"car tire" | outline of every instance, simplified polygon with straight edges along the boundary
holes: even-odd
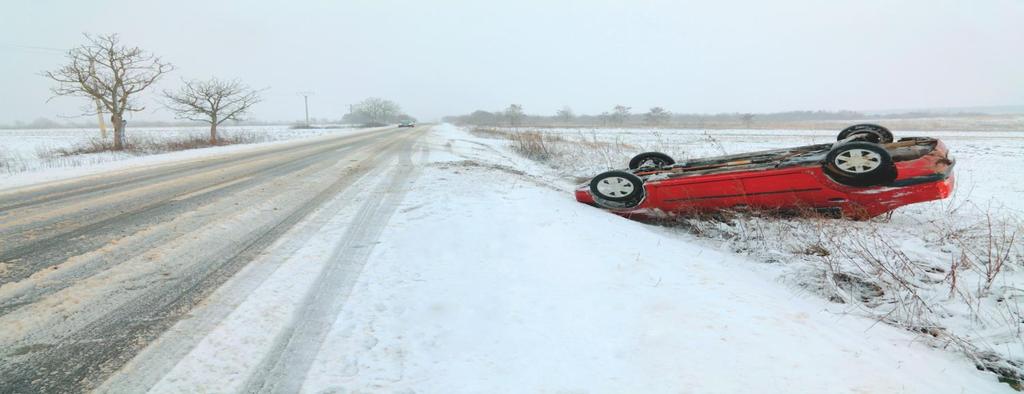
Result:
[[[645,192],[642,179],[631,173],[624,171],[609,171],[600,174],[592,179],[590,183],[590,191],[592,196],[597,204],[602,207],[615,209],[630,208],[637,206],[642,202],[645,196]]]
[[[890,130],[882,126],[873,124],[857,124],[843,129],[838,135],[837,140],[841,141],[856,135],[861,135],[857,140],[880,144],[886,144],[894,142],[894,136]]]
[[[851,186],[872,186],[886,184],[895,180],[897,174],[893,159],[886,149],[880,145],[875,143],[855,141],[842,144],[832,148],[826,156],[823,169],[832,179],[839,183]]]
[[[675,164],[674,159],[668,155],[660,152],[646,152],[634,156],[629,162],[629,169],[636,169],[644,167],[661,167]]]

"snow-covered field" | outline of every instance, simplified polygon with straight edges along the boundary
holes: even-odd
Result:
[[[0,129],[0,177],[9,174],[35,171],[52,168],[66,168],[124,160],[138,156],[128,153],[119,153],[109,152],[61,157],[55,157],[48,153],[55,149],[71,148],[102,137],[97,129]],[[255,142],[268,142],[311,137],[342,132],[349,132],[356,129],[342,127],[307,129],[292,129],[287,126],[222,126],[218,129],[222,135],[242,135]],[[127,135],[130,140],[161,141],[180,139],[187,137],[196,137],[205,138],[209,132],[208,127],[152,127],[128,128]],[[108,130],[107,139],[112,138],[112,131]]]
[[[241,151],[286,141],[340,135],[372,130],[344,127],[305,129],[292,129],[287,126],[221,126],[222,135],[245,134],[252,143],[212,147],[148,155],[141,155],[123,152],[108,152],[60,157],[47,156],[46,151],[58,148],[69,148],[100,137],[98,131],[89,129],[0,129],[0,189],[11,188],[42,182],[107,172],[114,170],[152,164],[166,163],[200,157]],[[128,137],[152,140],[170,140],[193,136],[206,137],[209,131],[206,127],[162,127],[158,128],[128,128]]]
[[[899,208],[891,217],[862,222],[814,218],[785,218],[739,215],[724,221],[682,220],[666,229],[685,239],[689,239],[718,250],[736,253],[766,264],[748,267],[774,275],[797,291],[807,291],[834,302],[829,308],[837,313],[868,316],[922,335],[922,339],[934,346],[959,351],[978,364],[1003,371],[1009,375],[1024,373],[1024,208],[1024,172],[1017,163],[1024,158],[1024,132],[920,132],[895,130],[896,136],[934,136],[946,141],[956,159],[957,192],[951,199]],[[544,161],[546,172],[562,179],[584,180],[604,170],[624,167],[630,156],[643,151],[663,151],[680,160],[834,141],[837,130],[800,131],[780,130],[562,129],[542,129],[553,153]],[[495,137],[489,144],[508,147],[509,142]],[[526,129],[498,129],[502,132],[523,133]],[[499,137],[485,132],[476,135]]]
[[[407,180],[392,185],[387,176],[362,178],[250,264],[101,387],[101,392],[239,392],[268,383],[285,392],[416,392],[439,393],[559,392],[749,392],[816,393],[828,392],[987,393],[1011,390],[955,353],[930,348],[909,333],[865,318],[835,313],[828,302],[775,283],[773,272],[760,272],[752,261],[727,251],[710,249],[671,229],[632,222],[572,201],[572,183],[547,167],[513,155],[496,140],[477,137],[444,124],[422,139],[406,167],[381,166],[381,171],[402,171]],[[307,320],[301,312],[324,272],[330,272],[335,258],[365,256],[365,265],[344,274],[341,285],[325,289],[345,302]],[[264,361],[296,326],[320,327],[317,336],[286,342],[308,352],[287,355],[287,364],[265,369]],[[371,206],[396,203],[385,218],[363,216],[358,206]],[[388,221],[376,236],[360,232],[366,219]]]

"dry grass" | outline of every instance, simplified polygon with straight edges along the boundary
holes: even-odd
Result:
[[[768,263],[790,265],[793,271],[783,276],[795,284],[857,313],[920,335],[934,346],[956,350],[967,357],[980,369],[995,373],[1000,380],[1021,391],[1024,380],[1024,361],[1011,359],[993,350],[1001,345],[1024,342],[1024,292],[1015,282],[1024,268],[1024,220],[1007,212],[991,210],[971,215],[977,219],[970,223],[961,216],[954,220],[934,222],[917,230],[929,241],[924,245],[906,245],[908,238],[894,237],[885,217],[865,222],[838,220],[809,211],[793,217],[772,212],[722,212],[676,217],[661,223],[697,236],[722,242],[737,253],[747,255]],[[997,338],[980,336],[978,332],[998,332]]]
[[[65,168],[104,163],[125,155],[132,156],[155,154],[217,146],[264,142],[270,140],[266,135],[247,132],[236,132],[232,133],[222,133],[217,144],[210,144],[206,136],[202,135],[185,136],[174,138],[161,138],[130,136],[124,150],[114,151],[112,141],[99,139],[92,139],[69,147],[57,148],[38,146],[34,155],[27,158],[0,148],[0,173],[13,174],[45,168]]]
[[[261,142],[263,139],[253,133],[226,133],[220,135],[216,144],[211,144],[207,137],[194,135],[171,139],[137,138],[128,138],[122,152],[136,155],[153,154],[210,147]],[[116,152],[112,140],[92,139],[86,142],[71,147],[44,149],[36,153],[42,159],[76,156],[107,152]]]
[[[677,154],[679,158],[682,154],[672,149],[660,149],[660,144],[644,147],[627,143],[620,139],[609,141],[600,140],[596,134],[587,135],[582,132],[574,136],[565,136],[532,129],[520,129],[512,130],[505,128],[477,127],[469,130],[472,134],[486,138],[500,139],[509,141],[509,146],[514,152],[523,156],[546,164],[561,171],[569,177],[579,173],[623,166],[622,158],[646,150],[659,150]]]
[[[803,246],[796,246],[812,263],[816,261],[820,279],[816,290],[832,301],[853,306],[885,323],[927,336],[939,346],[956,349],[972,360],[978,368],[996,373],[1001,380],[1018,389],[1024,381],[1024,363],[1007,359],[978,345],[962,331],[950,330],[948,326],[957,316],[977,327],[996,327],[1013,335],[1016,341],[1024,341],[1024,315],[1020,306],[1021,292],[1011,284],[1003,286],[1009,273],[1024,270],[1024,251],[1020,240],[1024,225],[1019,218],[1004,212],[997,216],[988,211],[974,223],[935,222],[936,228],[926,229],[927,235],[935,236],[928,247],[948,250],[949,260],[927,259],[908,251],[901,242],[872,222],[852,223],[836,220],[802,219],[796,226],[808,226],[813,230],[789,232],[791,238],[804,239]]]
[[[564,156],[566,152],[564,145],[569,142],[560,136],[531,130],[513,131],[489,128],[478,127],[471,130],[472,134],[488,138],[492,138],[505,139],[511,142],[511,149],[515,152],[527,158],[546,163]]]
[[[551,135],[547,135],[537,132],[528,132],[514,133],[508,137],[512,143],[511,148],[516,152],[525,157],[542,162],[546,162],[552,159],[559,154],[554,147],[555,143],[565,141],[558,137]]]
[[[28,168],[28,162],[21,156],[14,152],[10,152],[0,147],[0,172],[11,174],[24,171]]]
[[[0,148],[0,170],[4,171],[8,171],[14,166],[13,159],[4,149]]]

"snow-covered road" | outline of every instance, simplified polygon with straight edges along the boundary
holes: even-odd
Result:
[[[308,158],[308,173],[277,173],[262,186],[214,197],[205,205],[169,216],[162,232],[143,226],[110,236],[90,250],[51,256],[51,269],[22,274],[22,259],[7,262],[1,276],[0,388],[16,391],[97,389],[102,392],[426,392],[577,392],[982,393],[1012,391],[952,352],[929,348],[907,333],[863,318],[828,313],[824,301],[797,292],[752,269],[742,258],[694,245],[662,229],[632,222],[575,202],[565,181],[546,176],[539,167],[454,127],[442,125],[423,133],[405,131],[356,143],[318,144],[318,155],[294,153]],[[280,233],[246,253],[234,271],[208,274],[217,279],[200,298],[150,312],[147,294],[189,298],[192,288],[181,283],[214,262],[202,256],[224,256],[218,249],[245,244],[243,234],[271,232]],[[197,198],[249,183],[237,173],[212,190],[197,179],[190,190],[166,198]],[[314,206],[287,227],[269,225],[291,211]],[[80,367],[81,355],[99,353],[113,361]],[[78,371],[79,381],[59,380],[63,367]],[[40,211],[7,211],[6,215],[56,215]],[[21,230],[0,233],[4,237],[34,237]],[[331,191],[311,206],[312,190]],[[221,202],[238,210],[224,219]],[[71,211],[76,200],[50,206]],[[25,216],[24,223],[44,223],[33,216]],[[329,189],[341,177],[345,186]]]
[[[259,147],[238,153],[209,155],[182,162],[122,169],[116,173],[55,182],[6,191],[0,194],[0,322],[0,387],[2,392],[66,392],[92,388],[203,301],[206,296],[281,239],[283,235],[348,190],[367,186],[360,179],[408,179],[397,159],[407,163],[415,142],[426,130],[414,130],[381,130]],[[380,188],[360,190],[364,201],[388,201],[368,197]],[[345,206],[358,204],[343,200]]]

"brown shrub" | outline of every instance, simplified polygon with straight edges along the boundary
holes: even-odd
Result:
[[[557,155],[553,145],[550,143],[554,141],[550,136],[537,132],[521,132],[510,134],[509,138],[512,143],[511,147],[514,151],[527,158],[543,162],[549,161]]]
[[[261,142],[266,139],[252,133],[227,133],[220,135],[216,144],[211,144],[207,136],[192,135],[171,139],[157,139],[146,137],[140,137],[128,138],[124,146],[123,152],[140,155],[161,153],[218,146]],[[115,151],[112,140],[96,139],[91,139],[85,142],[66,148],[54,148],[39,152],[39,157],[65,157]]]

